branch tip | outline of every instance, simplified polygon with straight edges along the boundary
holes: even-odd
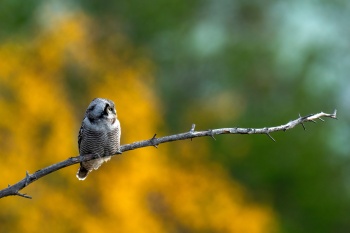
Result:
[[[331,113],[331,118],[336,119],[337,119],[337,109],[335,109],[333,113],[332,115]]]
[[[209,131],[209,136],[213,138],[215,140],[217,139],[214,137],[213,130],[211,129],[207,130]]]
[[[190,131],[190,132],[194,132],[195,128],[195,124],[192,124]]]
[[[17,191],[15,195],[16,195],[20,196],[24,198],[32,199],[32,197],[26,194],[22,194]]]
[[[26,171],[25,184],[26,187],[29,183],[30,175],[28,171]]]
[[[152,144],[152,146],[155,146],[153,147],[158,148],[158,143],[157,145],[154,141],[157,139],[156,136],[158,134],[154,134],[154,135],[150,140]]]
[[[269,138],[275,142],[277,141],[271,136],[269,132],[266,133],[266,134]]]

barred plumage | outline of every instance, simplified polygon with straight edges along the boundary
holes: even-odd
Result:
[[[99,168],[103,162],[110,160],[112,154],[120,153],[120,141],[121,131],[120,124],[117,118],[115,107],[113,101],[96,97],[90,104],[87,110],[79,132],[78,141],[80,155],[91,154],[98,154],[101,158],[96,159],[86,162],[81,163],[77,175],[78,180],[83,180],[87,177],[88,173]]]

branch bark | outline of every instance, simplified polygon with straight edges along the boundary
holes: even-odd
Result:
[[[270,133],[277,131],[286,131],[300,124],[301,124],[304,130],[306,129],[304,123],[310,121],[314,123],[318,120],[325,121],[320,117],[327,117],[337,119],[336,110],[331,114],[329,114],[322,112],[315,114],[310,114],[303,117],[299,114],[299,118],[291,121],[283,125],[271,127],[257,128],[237,128],[239,127],[229,128],[212,129],[201,131],[195,131],[195,123],[188,132],[166,136],[158,138],[157,139],[156,134],[150,139],[136,142],[124,145],[121,146],[121,151],[124,152],[144,147],[153,146],[157,148],[159,144],[181,140],[192,139],[192,138],[209,136],[215,139],[213,135],[228,134],[264,134],[274,141]],[[8,187],[0,190],[0,198],[8,196],[15,195],[27,198],[31,198],[29,195],[18,192],[35,181],[47,175],[63,168],[69,166],[85,161],[87,161],[98,158],[98,155],[92,154],[88,154],[88,155],[72,157],[68,159],[41,169],[32,174],[26,173],[26,177],[13,185],[8,185]]]

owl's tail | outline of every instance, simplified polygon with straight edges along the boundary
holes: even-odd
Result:
[[[85,167],[81,166],[80,167],[76,175],[76,177],[80,180],[85,180],[85,179],[87,176],[89,172]]]

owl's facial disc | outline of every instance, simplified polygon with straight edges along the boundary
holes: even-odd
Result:
[[[115,121],[116,117],[116,112],[115,108],[111,105],[109,105],[108,102],[105,106],[104,112],[103,115],[104,117],[111,121],[112,125]]]

